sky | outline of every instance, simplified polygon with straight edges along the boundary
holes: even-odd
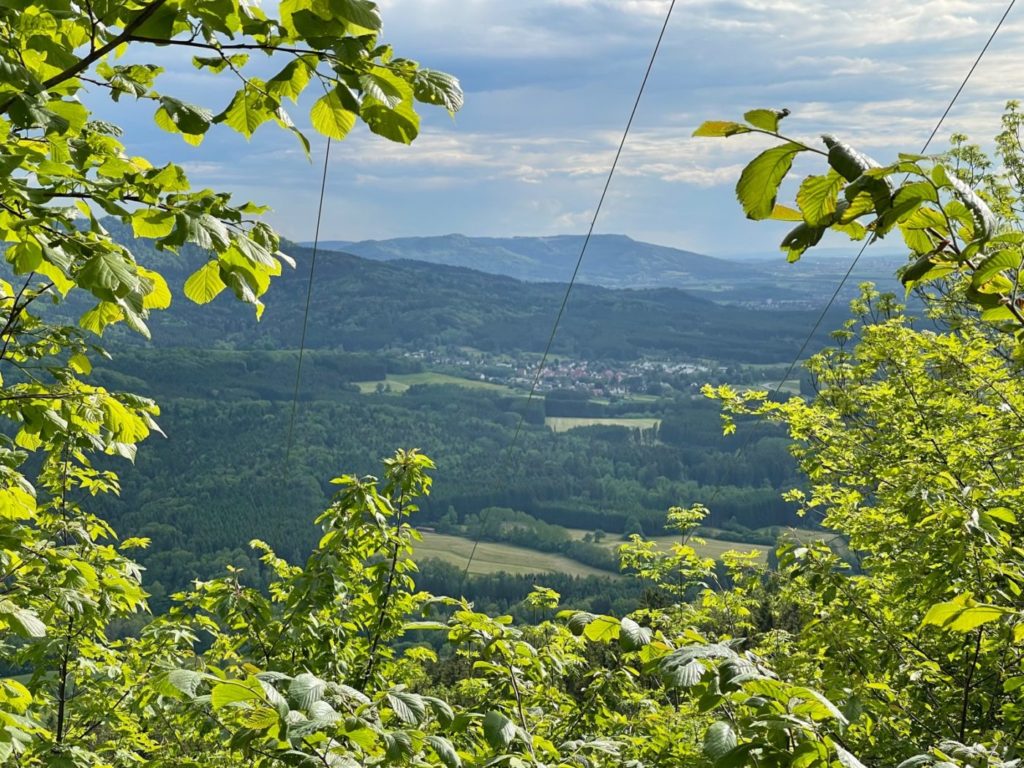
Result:
[[[441,109],[424,106],[421,136],[410,146],[392,144],[360,128],[332,147],[321,239],[355,240],[455,233],[480,236],[581,234],[589,224],[668,5],[668,0],[380,0],[386,40],[400,55],[459,76],[466,93],[466,107],[452,119]],[[745,221],[732,190],[744,162],[768,144],[766,138],[694,139],[690,134],[703,119],[734,119],[754,107],[786,107],[793,113],[784,123],[788,133],[812,141],[822,133],[835,133],[882,162],[919,149],[1006,7],[1006,0],[678,0],[596,230],[715,255],[760,255],[774,250],[787,225]],[[102,108],[125,125],[130,152],[183,163],[194,185],[222,189],[273,207],[268,219],[286,238],[312,240],[325,141],[315,138],[310,161],[292,136],[268,123],[249,142],[225,127],[215,127],[198,149],[169,139],[151,122],[151,108],[121,105]],[[940,140],[957,130],[985,144],[996,133],[1005,101],[1024,97],[1024,9],[1014,10],[940,132]],[[219,111],[231,96],[225,80],[196,72],[179,48],[144,52],[169,70],[160,82],[164,91]],[[290,111],[299,126],[308,126],[307,103]]]

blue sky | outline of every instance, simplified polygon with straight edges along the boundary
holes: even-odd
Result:
[[[452,120],[442,110],[426,109],[422,136],[410,147],[392,145],[361,128],[333,148],[322,238],[351,240],[459,232],[469,235],[539,235],[585,231],[668,3],[653,0],[381,0],[386,40],[402,55],[460,76],[467,95],[465,109]],[[745,222],[731,191],[742,164],[764,142],[743,136],[727,141],[689,138],[694,127],[704,119],[734,118],[753,106],[789,107],[788,130],[809,139],[823,132],[836,132],[882,161],[901,151],[917,151],[1004,9],[1003,0],[679,0],[597,230],[714,254],[731,255],[772,251],[786,226]],[[200,148],[174,144],[151,123],[149,108],[110,111],[127,123],[129,148],[154,160],[183,161],[195,184],[225,189],[273,207],[269,220],[290,239],[312,238],[324,141],[314,141],[313,162],[307,161],[293,137],[267,124],[248,142],[227,129],[215,128]],[[995,134],[1004,101],[1024,97],[1024,10],[1012,14],[939,136],[961,130],[980,140]],[[168,69],[162,89],[219,110],[229,97],[223,83],[193,70],[187,56],[165,50],[153,52]],[[308,125],[308,116],[294,109],[295,122]]]

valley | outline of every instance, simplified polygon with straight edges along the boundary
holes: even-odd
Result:
[[[760,529],[799,524],[780,492],[801,483],[784,434],[764,424],[741,424],[741,436],[724,437],[717,408],[699,393],[703,383],[769,388],[777,385],[815,313],[722,305],[673,289],[619,289],[579,286],[532,398],[528,397],[563,285],[526,282],[444,265],[399,260],[382,262],[321,250],[314,286],[298,400],[291,416],[306,277],[287,270],[268,293],[262,322],[225,297],[199,309],[186,304],[154,321],[152,347],[119,333],[110,335],[111,361],[98,361],[95,374],[103,385],[135,391],[159,401],[165,438],[155,436],[124,478],[121,497],[103,502],[116,526],[152,539],[152,551],[139,554],[158,604],[195,576],[208,577],[232,563],[258,580],[263,570],[247,547],[250,539],[262,539],[293,561],[315,544],[315,530],[307,525],[334,493],[328,480],[342,472],[371,473],[395,445],[421,449],[437,462],[437,479],[416,520],[429,530],[422,549],[457,567],[481,515],[494,508],[524,516],[534,533],[516,542],[497,529],[485,534],[479,573],[508,569],[614,577],[619,571],[614,547],[583,541],[568,530],[608,532],[610,542],[632,528],[659,537],[668,507],[713,500],[704,551],[716,557],[728,549],[755,546],[764,555],[776,538]],[[151,252],[174,282],[204,256],[187,248],[179,258]],[[148,246],[121,229],[118,236],[137,250]],[[310,254],[299,246],[285,246],[303,265]],[[802,384],[794,378],[782,391],[796,393]],[[374,285],[375,301],[356,300]],[[502,547],[525,547],[540,559]],[[552,525],[549,540],[535,532]]]

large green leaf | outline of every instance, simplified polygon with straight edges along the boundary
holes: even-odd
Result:
[[[426,741],[434,750],[447,768],[461,768],[462,761],[451,742],[446,738],[436,735],[428,735]]]
[[[748,218],[758,220],[770,218],[775,205],[779,186],[791,167],[795,156],[806,149],[801,145],[790,142],[769,149],[761,153],[744,168],[736,187],[736,194]]]
[[[620,623],[620,631],[619,640],[621,647],[629,651],[635,651],[649,644],[653,634],[650,628],[641,626],[631,619],[624,617]]]
[[[400,720],[407,724],[413,725],[417,724],[422,720],[425,713],[425,703],[421,696],[407,691],[394,691],[386,694],[388,704]]]
[[[109,298],[108,293],[122,298],[132,292],[138,284],[138,278],[131,263],[119,253],[110,251],[103,251],[88,259],[78,273],[77,278],[80,285],[101,298]]]
[[[806,223],[800,223],[785,236],[780,247],[787,252],[787,261],[791,263],[797,261],[805,251],[817,244],[821,240],[826,228],[812,226]]]
[[[598,616],[584,628],[583,633],[589,640],[596,642],[610,642],[618,639],[621,631],[621,625],[619,621],[612,617],[606,616]]]
[[[809,176],[803,181],[797,194],[796,200],[805,222],[813,226],[827,226],[831,221],[836,211],[838,195],[845,182],[842,176],[834,170],[830,170],[827,175]]]
[[[327,685],[324,681],[309,673],[302,673],[294,678],[289,685],[288,694],[295,705],[302,709],[307,709],[322,698]]]
[[[261,701],[263,697],[262,687],[256,678],[248,678],[244,680],[231,680],[214,685],[211,691],[211,706],[216,710],[232,704],[253,701]]]
[[[205,304],[211,301],[227,287],[220,274],[219,263],[214,260],[208,262],[187,279],[184,285],[184,292],[187,298],[198,304]]]
[[[415,98],[419,101],[430,104],[443,106],[451,113],[457,112],[464,106],[464,95],[458,79],[453,76],[443,72],[425,69],[420,69],[414,76],[413,85]]]
[[[207,132],[213,120],[213,114],[205,108],[183,102],[177,99],[167,96],[162,96],[159,101],[160,105],[157,114],[157,124],[168,130],[168,124],[162,120],[161,115],[165,115],[171,126],[181,133],[191,135],[201,135]]]
[[[492,710],[486,714],[483,721],[483,730],[485,738],[492,748],[496,750],[504,750],[510,745],[515,736],[516,731],[514,723],[502,714]]]
[[[344,95],[341,91],[345,86],[339,86],[316,101],[311,109],[310,116],[314,129],[324,135],[336,140],[344,139],[355,124],[358,115],[346,106],[354,100],[345,88]]]
[[[268,98],[263,91],[262,85],[254,81],[250,81],[242,88],[237,91],[231,102],[225,110],[214,119],[217,123],[223,122],[248,138],[252,136],[255,131],[259,126],[275,117],[277,105],[273,100]]]
[[[716,761],[722,758],[737,746],[737,737],[731,725],[724,721],[719,721],[712,724],[705,733],[703,745],[703,752],[711,761]]]
[[[1006,249],[995,253],[986,258],[974,271],[972,277],[972,286],[976,288],[982,285],[996,275],[1006,270],[1019,270],[1022,263],[1022,251]]]
[[[367,0],[328,0],[331,10],[346,21],[365,30],[375,32],[381,30],[381,16],[376,4]],[[358,34],[361,30],[349,30]]]
[[[419,129],[419,117],[412,107],[411,100],[403,101],[393,108],[371,97],[365,96],[360,111],[361,116],[372,132],[398,143],[409,144],[417,137]]]

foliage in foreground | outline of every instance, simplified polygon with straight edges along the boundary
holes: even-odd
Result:
[[[302,567],[289,564],[255,541],[271,587],[265,592],[246,586],[244,573],[233,572],[178,596],[176,607],[129,640],[106,641],[104,620],[138,610],[142,595],[138,579],[94,579],[78,567],[38,603],[57,601],[34,637],[10,644],[6,656],[31,674],[4,682],[8,754],[25,766],[60,759],[72,764],[236,765],[462,764],[808,766],[945,762],[994,766],[1015,760],[1024,720],[1020,647],[1024,555],[1015,544],[1020,477],[1014,449],[1024,413],[1024,387],[995,344],[978,331],[947,334],[915,330],[887,301],[867,293],[858,326],[846,330],[838,347],[811,361],[821,394],[813,401],[775,402],[758,393],[714,392],[731,414],[759,413],[788,426],[812,486],[798,502],[849,543],[860,559],[853,573],[824,545],[794,545],[782,553],[779,572],[766,572],[746,555],[729,556],[727,584],[718,583],[713,562],[698,557],[689,540],[706,510],[671,510],[668,523],[682,535],[679,546],[665,555],[637,537],[623,552],[623,562],[647,586],[645,605],[621,619],[569,611],[530,627],[479,613],[463,601],[417,592],[411,550],[416,499],[429,491],[431,462],[416,452],[398,452],[380,478],[339,477],[336,501],[321,517],[322,541]],[[551,614],[559,596],[539,586],[527,601],[537,612]],[[5,618],[31,635],[33,619],[12,606]],[[91,520],[69,505],[67,520]]]
[[[821,394],[780,404],[756,393],[714,392],[730,414],[755,413],[787,425],[812,487],[794,499],[849,542],[860,562],[850,573],[826,546],[794,546],[782,552],[780,571],[768,574],[743,555],[729,557],[726,582],[689,544],[703,509],[669,511],[681,544],[663,555],[638,538],[625,548],[622,560],[647,586],[645,606],[621,618],[570,612],[529,627],[477,612],[465,601],[417,592],[410,553],[417,500],[429,492],[431,461],[412,450],[387,460],[382,478],[341,476],[335,501],[318,520],[323,536],[304,565],[289,564],[258,541],[266,591],[247,586],[244,572],[198,584],[132,637],[118,637],[117,625],[146,611],[142,574],[128,554],[146,540],[122,539],[90,510],[94,496],[118,491],[116,475],[93,464],[96,453],[134,457],[136,445],[155,429],[156,404],[89,385],[91,333],[120,320],[144,333],[147,313],[169,303],[169,289],[110,238],[86,205],[81,229],[55,200],[88,200],[170,249],[189,241],[216,253],[185,290],[200,302],[226,287],[254,305],[281,261],[272,233],[220,194],[188,190],[179,169],[129,158],[111,126],[93,121],[74,94],[86,85],[157,102],[156,121],[195,143],[215,120],[247,134],[270,119],[290,127],[280,103],[316,79],[327,88],[310,116],[316,128],[339,139],[360,116],[376,133],[407,142],[415,133],[413,98],[457,109],[459,97],[452,80],[427,74],[378,45],[379,16],[367,0],[283,1],[274,20],[247,3],[152,0],[148,3],[6,3],[0,10],[2,48],[0,218],[12,270],[26,278],[21,288],[5,285],[0,411],[18,430],[0,454],[0,653],[7,669],[0,683],[0,760],[18,766],[359,765],[669,765],[855,767],[870,764],[1015,766],[1024,729],[1021,658],[1024,552],[1018,547],[1019,441],[1024,388],[1005,341],[963,306],[980,306],[996,323],[1016,320],[1015,193],[994,188],[986,202],[940,162],[915,157],[880,171],[837,142],[826,145],[832,170],[799,213],[803,228],[786,247],[797,254],[825,226],[878,235],[898,225],[926,264],[909,282],[934,279],[960,327],[945,334],[916,330],[887,302],[867,294],[860,306],[861,323],[840,334],[840,347],[812,361]],[[104,58],[121,45],[154,43],[211,51],[196,66],[241,77],[241,89],[217,116],[152,91],[156,69]],[[803,144],[791,142],[743,174],[739,193],[751,216],[775,213],[774,190]],[[97,303],[76,325],[44,322],[36,300],[74,290],[89,293]],[[248,49],[289,56],[283,72],[265,82],[242,74]],[[527,600],[538,613],[557,608],[558,595],[540,586]],[[748,113],[748,125],[777,136],[778,113]],[[918,173],[920,187],[891,189],[887,175]],[[932,219],[919,231],[910,222],[918,214]],[[1002,158],[1012,176],[1016,154]]]

